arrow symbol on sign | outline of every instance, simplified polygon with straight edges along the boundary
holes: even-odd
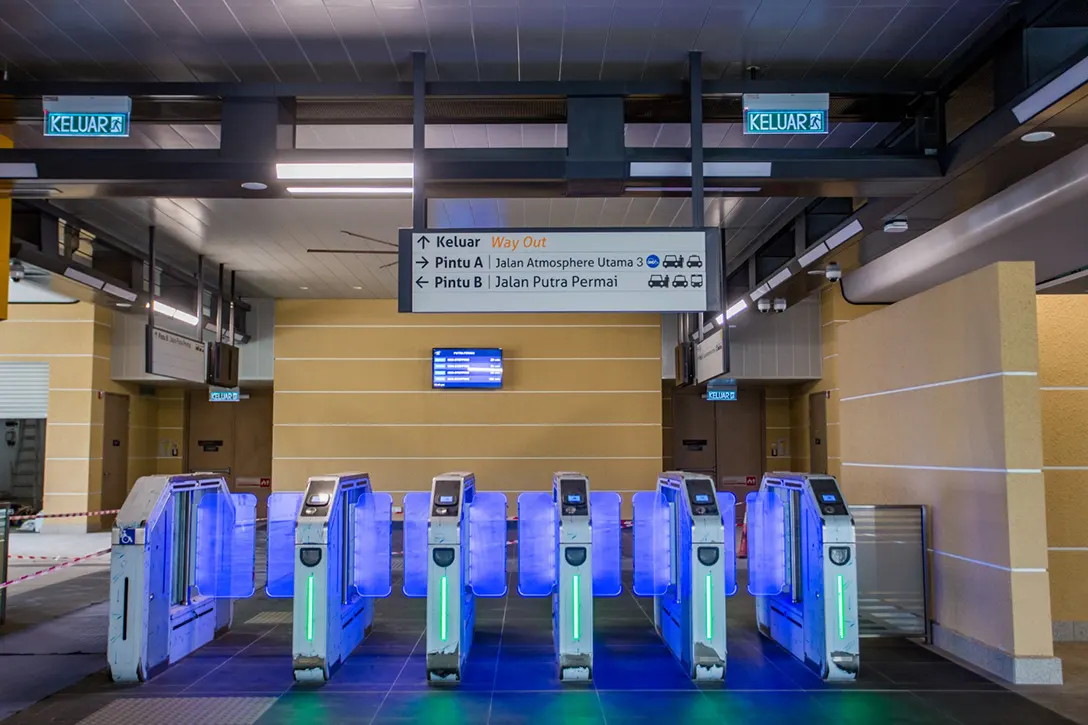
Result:
[[[421,258],[417,260],[416,259],[416,264],[420,264],[424,269],[428,266],[429,262],[426,258]]]
[[[422,276],[421,276],[416,279],[415,283],[417,287],[422,288],[423,284],[429,283],[427,281],[422,278]]]
[[[425,249],[430,240],[425,236],[421,236],[419,240],[418,240],[421,246],[421,249]]]

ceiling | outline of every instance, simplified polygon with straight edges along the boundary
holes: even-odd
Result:
[[[426,51],[430,79],[500,81],[673,79],[685,76],[687,51],[703,50],[706,77],[739,76],[749,66],[759,66],[767,78],[809,78],[910,79],[934,75],[1011,2],[1002,0],[534,0],[525,2],[505,0],[4,0],[0,9],[0,57],[13,80],[327,82],[410,79],[410,52]]]

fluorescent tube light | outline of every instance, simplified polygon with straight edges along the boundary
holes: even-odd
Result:
[[[68,278],[98,290],[101,290],[105,284],[104,281],[75,269],[69,266],[64,272],[64,276]]]
[[[824,242],[821,242],[814,247],[803,254],[798,260],[803,268],[807,268],[811,264],[830,251],[828,247]]]
[[[199,321],[195,315],[179,310],[159,300],[155,300],[154,305],[154,311],[159,314],[172,318],[190,325],[196,326]]]
[[[1013,113],[1019,122],[1023,123],[1049,107],[1088,81],[1088,58],[1085,58],[1045,85],[1026,99],[1013,108]]]
[[[752,301],[756,301],[765,295],[770,292],[770,286],[766,283],[757,287],[750,295]]]
[[[108,283],[104,285],[103,291],[121,299],[131,302],[137,299],[137,294]]]
[[[832,250],[863,230],[862,224],[856,218],[845,227],[831,235],[825,242],[829,250]]]
[[[652,187],[626,186],[625,191],[629,193],[633,192],[676,193],[691,193],[691,186],[663,187]],[[761,191],[761,187],[724,187],[704,187],[704,193],[756,193]]]
[[[786,281],[792,276],[792,272],[786,267],[771,277],[766,284],[768,287],[768,291],[777,287]]]
[[[287,191],[292,194],[330,195],[410,195],[414,190],[410,187],[288,187]]]
[[[747,308],[747,303],[742,298],[726,309],[725,318],[727,320],[731,319]]]
[[[377,162],[337,163],[276,163],[277,179],[302,180],[347,179],[374,180],[394,179],[399,180],[413,178],[413,164],[409,162]]]
[[[725,317],[723,312],[722,314],[720,314],[715,318],[715,322],[719,325],[723,325],[725,321]]]
[[[709,162],[704,164],[703,168],[705,177],[734,177],[743,178],[770,177],[772,170],[772,162]]]

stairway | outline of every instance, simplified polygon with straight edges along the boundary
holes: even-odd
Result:
[[[11,491],[13,501],[19,505],[31,506],[34,511],[40,511],[43,505],[43,490],[44,438],[45,420],[37,419],[24,419],[18,422],[15,457],[11,466]]]

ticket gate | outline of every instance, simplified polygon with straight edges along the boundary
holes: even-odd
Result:
[[[462,680],[462,672],[471,647],[475,621],[475,597],[504,597],[507,591],[506,562],[506,497],[504,493],[476,491],[474,474],[465,472],[445,473],[433,479],[431,493],[409,493],[404,496],[404,595],[411,597],[425,597],[427,601],[426,664],[428,682],[456,682]]]
[[[612,597],[622,594],[620,536],[620,496],[610,492],[591,492],[588,478],[580,473],[561,472],[554,474],[552,492],[524,492],[518,498],[519,592],[524,597],[551,597],[554,638],[560,681],[587,681],[591,679],[593,666],[593,600],[595,596]]]
[[[272,598],[293,598],[292,668],[296,682],[326,682],[371,630],[374,614],[374,598],[386,597],[392,592],[391,563],[391,495],[372,491],[369,476],[363,472],[311,477],[304,492],[273,493],[268,498],[268,579],[265,592]]]
[[[254,553],[257,500],[253,494],[230,494],[224,477],[209,472],[169,476],[149,476],[138,479],[118,513],[112,532],[112,542],[107,656],[111,678],[117,682],[143,682],[226,631],[231,626],[234,599],[252,596],[254,589]]]
[[[713,480],[702,473],[668,472],[659,475],[656,490],[636,493],[633,497],[634,529],[634,570],[633,589],[636,595],[654,597],[654,627],[691,677],[696,680],[724,680],[727,657],[726,630],[726,598],[736,593],[735,548],[735,496],[727,492],[715,492]]]
[[[778,643],[826,680],[855,680],[859,669],[859,644],[855,534],[854,521],[834,477],[823,474],[773,472],[764,475],[759,492],[748,495],[749,591],[756,596],[757,625],[761,633]]]

